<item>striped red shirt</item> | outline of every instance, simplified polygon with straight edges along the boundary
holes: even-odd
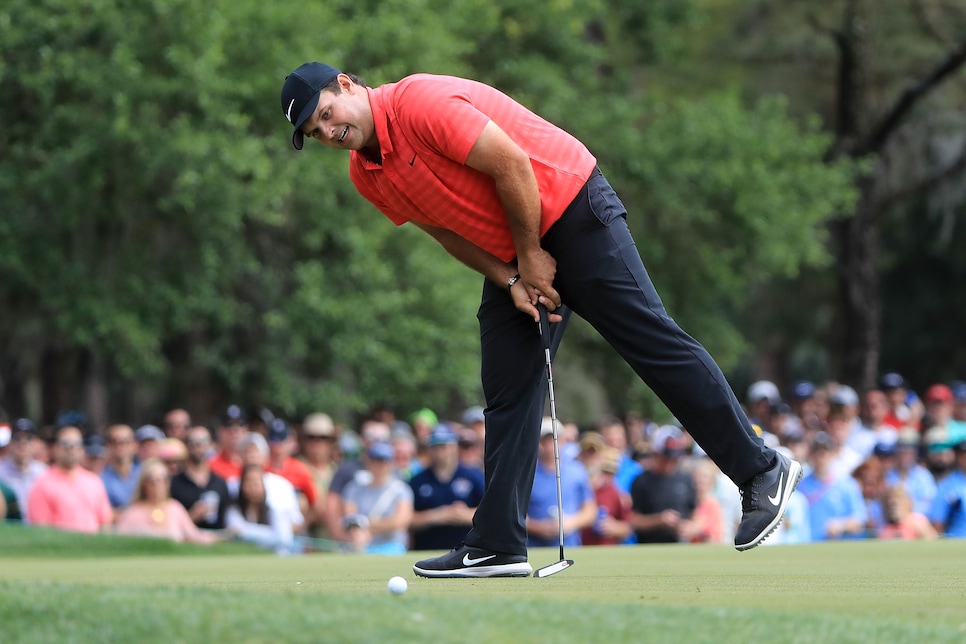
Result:
[[[486,124],[492,120],[529,155],[539,187],[542,213],[541,236],[556,222],[584,184],[596,165],[596,159],[578,139],[533,113],[495,88],[475,81],[445,76],[418,74],[368,91],[382,156],[382,165],[368,161],[360,151],[351,152],[350,177],[359,192],[397,225],[412,221],[450,230],[506,262],[517,256],[508,222],[492,178],[463,164]]]

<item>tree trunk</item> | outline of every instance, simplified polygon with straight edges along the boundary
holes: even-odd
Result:
[[[860,193],[854,214],[851,218],[837,222],[833,230],[837,243],[837,277],[840,302],[841,327],[838,349],[833,357],[839,379],[859,388],[872,387],[876,381],[880,351],[881,301],[878,266],[879,252],[879,225],[874,196],[875,178],[866,175],[858,181]]]

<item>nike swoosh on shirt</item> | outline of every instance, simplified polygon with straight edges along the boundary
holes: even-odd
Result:
[[[782,487],[784,473],[782,472],[779,480],[778,487],[778,491],[774,497],[770,496],[767,497],[772,504],[777,507],[782,496],[783,486]]]
[[[490,555],[474,559],[470,557],[469,553],[464,555],[463,564],[467,566],[471,566],[496,557],[496,555]]]
[[[417,153],[416,155],[415,153],[412,159],[409,163],[410,166],[414,166],[415,161],[417,157]]]

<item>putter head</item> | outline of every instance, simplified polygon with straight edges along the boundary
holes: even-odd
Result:
[[[533,573],[534,578],[544,578],[562,571],[570,567],[574,564],[574,560],[561,560],[557,562],[539,569]]]

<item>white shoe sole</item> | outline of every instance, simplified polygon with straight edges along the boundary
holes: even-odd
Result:
[[[488,566],[478,566],[448,570],[435,570],[425,569],[414,566],[413,570],[416,575],[429,578],[474,578],[497,577],[528,577],[532,571],[531,565],[525,561],[521,563],[507,564]]]
[[[784,493],[778,507],[777,513],[775,519],[761,532],[752,540],[744,544],[736,544],[735,547],[737,551],[745,551],[753,548],[761,544],[768,536],[774,532],[783,519],[787,503],[793,493],[797,488],[803,476],[803,470],[801,464],[792,459],[789,470],[789,481],[795,481],[791,484],[786,485]]]

